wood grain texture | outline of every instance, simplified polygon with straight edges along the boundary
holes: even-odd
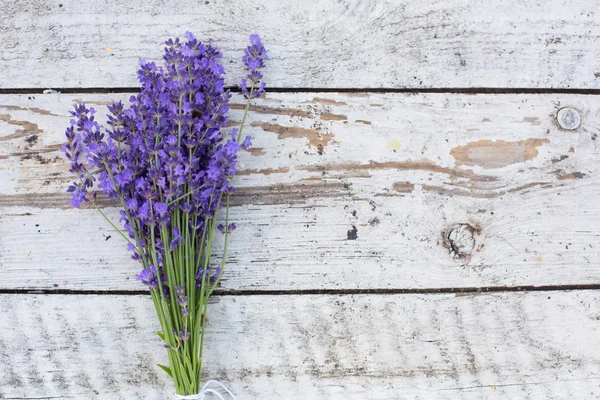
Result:
[[[600,88],[600,11],[595,3],[584,0],[549,0],[545,2],[454,0],[402,1],[365,1],[353,0],[334,2],[324,0],[305,2],[292,0],[259,2],[248,0],[173,1],[143,0],[128,1],[126,5],[118,1],[65,0],[57,1],[38,0],[30,2],[1,2],[2,27],[0,37],[0,88],[24,88],[137,87],[135,73],[139,58],[159,59],[164,39],[192,31],[222,48],[229,73],[227,83],[236,86],[243,72],[239,61],[249,33],[257,32],[262,35],[271,57],[265,77],[271,87],[372,88],[450,88],[454,87],[535,88]]]
[[[223,283],[223,289],[267,290],[400,288],[405,289],[574,284],[595,284],[599,282],[600,185],[598,144],[600,97],[567,95],[339,94],[316,94],[272,94],[255,106],[249,118],[248,133],[254,136],[254,149],[240,155],[240,168],[231,216],[239,224],[230,246],[230,256]],[[79,95],[0,95],[0,289],[31,289],[139,290],[141,286],[133,278],[139,267],[130,260],[119,237],[94,210],[67,208],[68,167],[58,151],[68,119],[67,108],[82,99],[101,108],[110,100],[129,95]],[[560,130],[553,119],[557,109],[570,105],[581,113],[582,123],[577,131]],[[232,120],[241,119],[240,97],[233,97]],[[117,219],[117,209],[106,203],[108,215]]]
[[[432,295],[272,296],[217,296],[210,308],[206,347],[205,376],[222,380],[238,395],[238,399],[303,399],[357,400],[410,399],[597,399],[600,395],[600,314],[597,306],[600,296],[598,291],[484,294],[475,296]],[[155,364],[168,362],[155,331],[158,327],[150,298],[146,296],[1,295],[0,323],[3,327],[0,350],[0,397],[7,399],[65,398],[70,399],[167,399],[172,386]]]

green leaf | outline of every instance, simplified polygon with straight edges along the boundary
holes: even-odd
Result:
[[[166,342],[165,339],[164,334],[162,332],[158,331],[156,332],[159,337],[160,338],[164,341]]]
[[[157,364],[157,366],[167,373],[171,378],[173,378],[171,369],[170,368],[160,364]]]

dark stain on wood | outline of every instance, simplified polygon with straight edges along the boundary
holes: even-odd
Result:
[[[551,159],[551,162],[554,164],[562,161],[570,157],[567,155],[562,155],[559,157]]]
[[[280,168],[269,168],[265,169],[245,170],[241,170],[235,173],[238,176],[252,175],[256,174],[269,175],[273,173],[286,173],[290,171],[290,167],[282,167]]]
[[[282,184],[263,186],[237,187],[230,201],[230,206],[257,205],[303,204],[309,199],[315,198],[319,199],[332,198],[338,198],[346,196],[352,196],[351,184],[334,182],[321,182],[316,183]],[[25,207],[71,209],[68,204],[71,197],[68,193],[24,193],[22,194],[0,195],[0,207]],[[103,194],[99,193],[97,203],[100,208],[113,207],[120,207],[119,200],[108,200]],[[93,208],[92,204],[84,203],[81,208],[86,209]]]
[[[411,161],[389,162],[371,162],[367,164],[362,164],[358,162],[349,162],[337,164],[326,164],[299,166],[295,169],[317,172],[330,171],[376,170],[383,170],[387,169],[394,170],[412,170],[427,171],[437,173],[445,174],[453,178],[467,178],[478,181],[485,182],[490,182],[497,181],[498,178],[490,175],[479,175],[470,170],[464,170],[456,168],[452,168],[442,167],[428,161]]]
[[[475,198],[495,198],[503,196],[507,194],[520,192],[534,187],[547,188],[553,185],[549,182],[532,182],[511,189],[498,191],[488,190],[484,190],[478,191],[472,190],[452,189],[439,186],[429,185],[422,185],[423,191],[428,191],[437,193],[441,195],[450,196],[470,197]]]
[[[423,191],[432,192],[445,196],[454,197],[461,197],[484,198],[492,198],[499,197],[507,193],[505,191],[497,192],[481,192],[470,190],[454,189],[446,188],[439,186],[429,185],[425,184],[421,186]]]
[[[36,143],[38,139],[38,136],[34,134],[35,135],[32,135],[26,139],[24,140],[30,145],[32,145]]]
[[[293,108],[289,108],[279,107],[279,108],[263,106],[255,105],[251,105],[249,109],[252,112],[260,114],[286,115],[297,117],[310,118],[311,114],[304,110]],[[230,102],[229,106],[231,109],[240,110],[245,110],[245,104],[231,104]]]
[[[62,147],[62,144],[54,144],[41,149],[33,149],[22,152],[12,152],[9,156],[14,157],[20,157],[23,159],[30,159],[33,155],[54,152],[58,150]],[[8,158],[8,156],[5,156],[3,157]]]
[[[561,174],[556,178],[559,180],[565,180],[582,179],[586,177],[588,175],[587,174],[579,172],[571,172],[573,173]]]
[[[23,207],[46,208],[51,208],[66,209],[70,208],[69,203],[72,196],[65,192],[63,193],[31,193],[7,195],[0,195],[0,207]],[[97,203],[100,208],[113,207],[120,207],[120,204],[118,200],[108,200],[101,192],[98,192],[98,198]],[[81,209],[93,209],[93,206],[89,203],[82,203]],[[90,194],[95,192],[90,190]]]
[[[347,231],[347,239],[350,240],[356,240],[358,237],[358,231],[355,225],[352,225],[352,229]]]
[[[277,124],[266,122],[260,122],[256,121],[251,123],[252,126],[261,128],[265,131],[271,132],[277,134],[278,139],[297,138],[303,138],[307,139],[310,147],[320,145],[326,146],[333,137],[333,134],[320,134],[317,130],[298,127],[297,126],[287,127]]]
[[[324,153],[324,148],[322,144],[318,144],[317,147],[317,152],[319,155],[323,155]]]

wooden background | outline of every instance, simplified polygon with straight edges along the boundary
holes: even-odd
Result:
[[[260,33],[271,57],[265,75],[271,91],[251,109],[248,132],[254,136],[254,147],[242,154],[232,217],[237,222],[223,283],[211,306],[207,343],[206,377],[222,380],[242,399],[390,400],[395,399],[600,399],[600,138],[600,4],[587,0],[548,0],[544,2],[455,0],[399,1],[157,1],[38,0],[29,2],[0,1],[0,399],[168,399],[173,386],[155,364],[166,363],[150,298],[134,277],[140,267],[129,259],[121,238],[91,209],[74,210],[67,206],[68,167],[59,151],[71,106],[82,100],[101,109],[112,100],[125,99],[135,90],[138,58],[159,59],[164,39],[192,31],[222,48],[230,86],[235,86],[243,73],[239,57],[250,33]],[[557,122],[558,109],[574,108],[582,120],[576,130],[565,130]],[[231,120],[241,119],[243,98],[235,94]],[[118,209],[105,202],[106,213],[116,218]]]

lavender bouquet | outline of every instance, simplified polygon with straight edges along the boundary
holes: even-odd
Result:
[[[249,73],[240,85],[247,102],[240,127],[227,132],[230,91],[224,88],[224,67],[219,62],[221,52],[210,44],[201,43],[190,33],[186,33],[185,40],[166,40],[163,68],[152,62],[142,61],[138,76],[141,86],[140,93],[131,97],[128,108],[120,102],[108,106],[108,121],[104,127],[96,122],[94,109],[79,103],[72,112],[63,150],[71,165],[70,171],[79,178],[66,190],[72,193],[71,206],[78,207],[85,202],[96,208],[125,240],[134,260],[139,261],[144,267],[136,278],[149,288],[161,328],[157,333],[167,350],[170,366],[158,365],[173,379],[178,398],[213,390],[201,387],[201,372],[208,300],[219,283],[225,262],[229,234],[235,229],[235,224],[229,221],[229,198],[234,189],[230,180],[236,174],[237,152],[251,145],[249,135],[240,140],[251,101],[264,93],[265,84],[261,72],[267,57],[259,35],[252,35],[242,58]],[[122,208],[120,212],[124,230],[118,229],[97,205],[95,185],[110,199],[116,199]],[[219,266],[212,263],[212,244],[217,230],[225,234],[223,254]]]

